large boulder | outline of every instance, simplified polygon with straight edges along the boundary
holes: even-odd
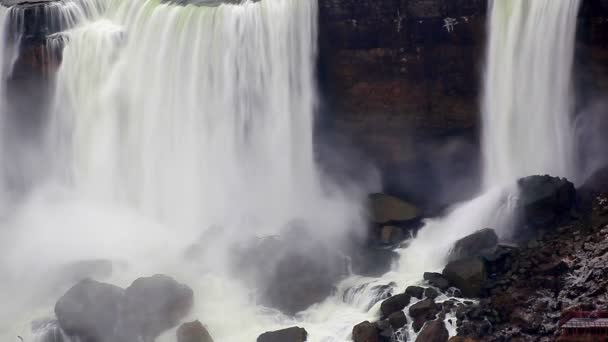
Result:
[[[353,327],[352,336],[352,340],[355,342],[379,342],[380,340],[379,334],[376,325],[367,321],[365,321]]]
[[[199,320],[191,322],[185,323],[180,326],[177,331],[177,342],[214,342],[211,336],[207,330]]]
[[[456,241],[449,254],[449,260],[452,261],[469,258],[486,254],[492,252],[498,243],[498,237],[494,230],[489,228],[485,228],[480,230],[457,241]]]
[[[193,293],[191,289],[169,277],[161,275],[151,277],[141,278],[132,283],[126,290],[116,286],[86,279],[75,285],[62,296],[55,306],[55,311],[59,324],[65,333],[87,342],[129,342],[134,341],[151,342],[163,332],[176,326],[181,318],[187,314],[193,303]]]
[[[192,289],[185,285],[179,283],[172,278],[164,275],[154,275],[154,276],[140,278],[134,281],[125,291],[128,307],[126,311],[128,322],[136,332],[146,340],[148,339],[152,340],[158,336],[164,331],[177,326],[179,320],[187,314],[193,305],[193,293]]]
[[[301,226],[293,226],[283,232],[280,236],[267,238],[253,243],[246,249],[238,253],[236,266],[236,270],[241,277],[259,289],[260,300],[263,304],[281,310],[284,314],[292,315],[322,301],[334,292],[336,284],[348,274],[347,259],[335,246],[313,234],[308,228]]]
[[[479,258],[470,258],[461,260],[454,261],[447,264],[442,273],[445,278],[454,286],[461,290],[463,296],[468,297],[478,297],[487,278],[486,264]]]
[[[380,224],[385,224],[411,221],[416,219],[421,215],[420,210],[413,205],[389,195],[378,193],[369,195],[372,218],[373,222]]]
[[[399,294],[391,297],[387,299],[381,303],[381,308],[382,317],[387,317],[396,312],[403,310],[410,303],[411,297],[408,293],[402,293],[404,294]]]
[[[438,288],[443,291],[447,290],[450,286],[450,284],[448,280],[440,273],[430,272],[425,272],[423,275],[423,279],[429,283],[431,285]]]
[[[257,338],[257,342],[303,342],[307,341],[308,334],[304,328],[296,327],[289,328],[277,331],[269,332],[264,333]]]
[[[434,300],[429,298],[418,302],[409,307],[409,315],[413,318],[413,322],[412,326],[415,332],[420,330],[426,321],[430,320],[435,319],[437,314],[440,310],[440,306],[435,303]]]
[[[66,292],[55,305],[55,313],[61,327],[66,334],[72,336],[77,336],[86,341],[109,341],[118,340],[123,337],[115,335],[120,330],[125,310],[126,296],[123,288],[87,279],[80,282]]]
[[[444,342],[448,341],[449,337],[449,333],[443,321],[438,320],[434,320],[426,323],[416,339],[416,342]]]
[[[574,185],[566,179],[546,175],[544,176],[532,176],[518,179],[519,197],[517,203],[519,214],[522,221],[521,227],[536,229],[541,229],[547,226],[553,225],[569,219],[576,202],[576,191]]]

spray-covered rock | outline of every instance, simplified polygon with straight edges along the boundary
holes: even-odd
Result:
[[[307,341],[308,334],[304,328],[298,327],[293,327],[277,331],[269,332],[264,333],[257,338],[257,342],[303,342]]]
[[[180,326],[177,331],[177,342],[214,342],[211,336],[207,330],[199,320],[191,322],[185,323]]]
[[[449,337],[449,333],[445,326],[443,322],[439,320],[435,320],[426,323],[420,333],[416,339],[416,342],[444,342],[448,341]]]
[[[121,318],[124,317],[126,298],[125,291],[121,288],[113,285],[102,283],[92,280],[83,280],[70,289],[56,304],[55,309],[55,313],[61,327],[65,333],[71,336],[77,336],[86,341],[108,341],[118,336],[112,336],[112,332],[116,332],[120,330],[123,322]]]
[[[491,252],[498,245],[498,237],[494,230],[489,228],[484,228],[457,241],[456,241],[451,251],[450,250],[449,260],[453,261],[478,256]]]
[[[448,281],[454,286],[461,290],[462,294],[467,297],[478,297],[487,279],[487,272],[485,263],[480,258],[470,258],[451,262],[443,269],[443,274]]]
[[[335,246],[320,238],[303,225],[294,225],[285,230],[280,236],[272,237],[256,241],[244,250],[238,252],[236,259],[236,270],[242,278],[259,288],[260,301],[266,305],[276,308],[287,314],[292,315],[307,308],[313,304],[320,302],[333,293],[337,282],[347,275],[347,260]]]
[[[193,304],[193,292],[188,286],[181,284],[169,277],[161,275],[138,279],[125,290],[116,286],[87,279],[80,282],[70,289],[56,304],[55,311],[59,324],[64,332],[70,336],[76,336],[85,342],[111,342],[152,341],[163,332],[176,326],[181,318],[187,314]]]
[[[518,181],[519,197],[517,205],[522,223],[517,225],[526,228],[517,235],[525,237],[532,231],[555,225],[562,222],[570,220],[572,211],[575,207],[576,199],[576,191],[574,185],[566,179],[545,175],[543,176],[533,176],[522,178]]]

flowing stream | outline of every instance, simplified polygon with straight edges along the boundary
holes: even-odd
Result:
[[[17,334],[37,342],[53,325],[30,332],[32,318],[50,318],[56,298],[70,285],[54,276],[60,267],[73,261],[107,259],[121,265],[107,281],[126,287],[135,277],[166,272],[194,289],[196,303],[190,319],[201,319],[217,342],[254,341],[261,332],[298,325],[308,329],[310,342],[348,341],[354,324],[379,318],[376,285],[393,284],[393,294],[421,281],[424,271],[440,271],[452,242],[483,227],[508,227],[513,191],[508,187],[517,177],[544,172],[566,176],[572,175],[569,88],[578,0],[496,0],[492,4],[484,108],[484,195],[454,207],[446,217],[429,220],[417,238],[401,251],[401,258],[392,271],[380,278],[350,277],[339,284],[335,295],[292,318],[256,303],[254,289],[247,288],[225,271],[229,245],[247,235],[261,237],[274,235],[295,219],[318,228],[319,236],[329,239],[366,226],[361,207],[368,187],[339,188],[319,170],[315,159],[313,133],[317,96],[314,76],[317,51],[317,0],[269,0],[210,6],[178,6],[155,0],[64,1],[53,6],[61,30],[48,39],[65,46],[62,63],[56,78],[55,98],[45,132],[48,177],[17,206],[3,208],[0,269],[6,277],[1,293],[15,293],[0,311],[0,339],[12,342]],[[183,250],[218,227],[222,232],[221,242],[209,247],[204,260],[184,261]],[[1,62],[3,80],[15,57],[6,52]],[[0,34],[5,29],[9,11],[0,6]],[[416,338],[409,326],[399,333],[401,341]],[[175,331],[169,331],[159,340],[174,341]]]

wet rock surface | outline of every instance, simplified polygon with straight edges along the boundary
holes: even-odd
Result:
[[[338,281],[347,276],[347,259],[338,248],[319,238],[304,225],[297,224],[287,228],[280,236],[275,236],[255,241],[244,250],[237,253],[235,263],[236,272],[253,286],[260,288],[260,301],[264,304],[278,309],[287,314],[292,315],[307,308],[311,305],[320,302],[332,294]]]
[[[261,335],[257,338],[257,342],[303,342],[307,341],[308,334],[305,329],[298,327],[292,327],[285,329],[271,332],[267,332]]]
[[[180,319],[188,313],[193,303],[193,293],[191,289],[169,277],[162,275],[157,275],[150,277],[137,279],[126,290],[116,286],[91,280],[84,280],[75,285],[60,298],[55,307],[55,312],[60,326],[67,335],[79,337],[82,341],[93,342],[125,342],[139,340],[146,342],[152,341],[163,332],[178,325]]]
[[[519,248],[511,250],[498,265],[489,262],[490,272],[482,290],[479,303],[459,307],[456,313],[458,320],[458,336],[464,340],[468,338],[477,341],[554,341],[559,335],[559,325],[567,320],[571,311],[608,311],[608,301],[606,296],[608,288],[608,225],[602,220],[595,221],[582,218],[573,223],[550,228]],[[606,217],[605,209],[608,205],[608,196],[605,194],[594,197],[592,216]]]
[[[177,342],[214,342],[211,336],[207,330],[200,321],[194,321],[192,322],[184,323],[178,328],[177,333]]]
[[[448,341],[449,333],[445,326],[445,324],[441,321],[435,320],[426,323],[416,339],[416,342],[444,342]]]
[[[493,229],[486,228],[476,232],[457,241],[455,243],[448,258],[450,261],[454,261],[474,257],[492,253],[494,248],[498,245],[498,237]]]

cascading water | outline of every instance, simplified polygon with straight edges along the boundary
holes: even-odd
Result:
[[[580,0],[519,0],[507,1],[495,0],[491,6],[490,31],[483,108],[483,140],[484,182],[486,187],[512,182],[518,178],[534,174],[547,174],[575,179],[574,140],[571,93],[571,74],[573,62],[576,22]]]

